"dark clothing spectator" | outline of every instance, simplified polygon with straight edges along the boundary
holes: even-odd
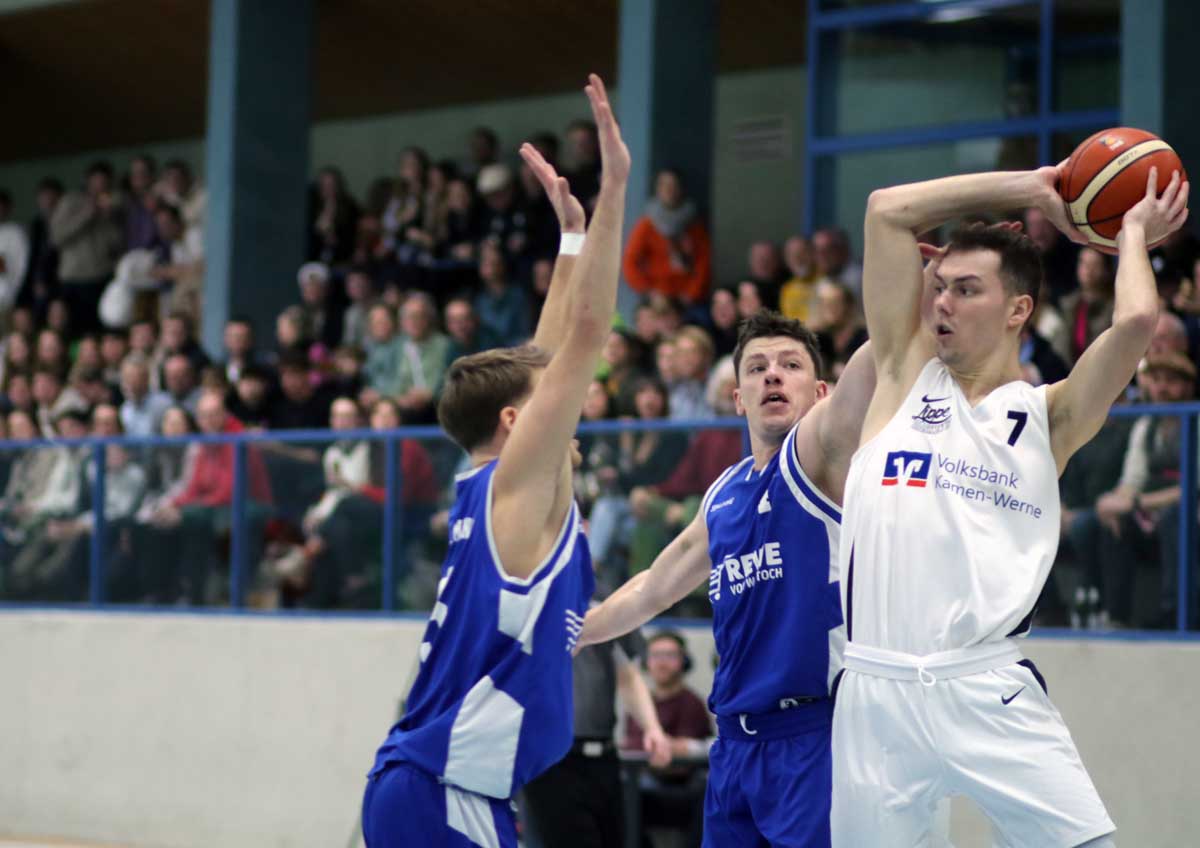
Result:
[[[511,346],[520,344],[530,336],[531,332],[528,296],[524,290],[515,285],[509,283],[500,288],[486,288],[477,295],[474,302],[475,311],[482,326],[492,333],[502,346]]]
[[[335,396],[324,385],[314,388],[307,396],[290,396],[280,391],[270,403],[267,420],[269,430],[279,430],[300,429],[309,430],[326,429],[329,421],[329,410]]]
[[[86,331],[99,329],[97,308],[104,288],[109,281],[124,240],[118,211],[107,194],[94,198],[81,192],[71,192],[62,198],[50,219],[50,239],[60,253],[59,276],[62,285],[61,296],[67,301],[76,329]]]

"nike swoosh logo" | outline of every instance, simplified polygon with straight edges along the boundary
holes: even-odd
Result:
[[[1002,704],[1007,705],[1019,695],[1023,692],[1025,688],[1024,686],[1012,695],[1006,698],[1002,696]]]
[[[922,402],[928,404],[935,403],[947,400],[948,396],[943,397],[939,398],[930,398],[926,395],[923,395]]]

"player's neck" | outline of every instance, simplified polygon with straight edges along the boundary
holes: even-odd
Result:
[[[490,446],[486,447],[470,452],[469,457],[471,468],[477,468],[495,459],[499,456],[499,450],[494,449]]]
[[[753,466],[755,471],[760,471],[773,459],[780,449],[786,435],[780,437],[778,441],[768,441],[756,436],[752,433],[750,438],[751,444],[751,453],[754,459]]]
[[[999,352],[973,367],[963,368],[947,365],[948,369],[971,406],[975,406],[999,387],[1023,378],[1016,350],[1006,352]]]

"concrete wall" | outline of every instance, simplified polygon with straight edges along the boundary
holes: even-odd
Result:
[[[143,615],[4,611],[0,617],[0,835],[73,838],[142,848],[344,846],[354,838],[365,773],[394,716],[424,624],[421,620],[197,615]],[[1200,643],[1032,640],[1026,650],[1043,671],[1127,847],[1194,845],[1200,822],[1194,789],[1199,775],[1196,708],[1200,701]],[[986,825],[972,808],[955,806],[952,832],[958,848],[990,845]],[[697,665],[691,684],[706,693],[711,682],[712,635],[704,627],[686,630]]]

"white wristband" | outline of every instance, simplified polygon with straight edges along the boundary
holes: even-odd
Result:
[[[580,253],[585,240],[585,234],[581,233],[571,233],[563,232],[561,236],[559,255],[563,255],[574,256]]]

